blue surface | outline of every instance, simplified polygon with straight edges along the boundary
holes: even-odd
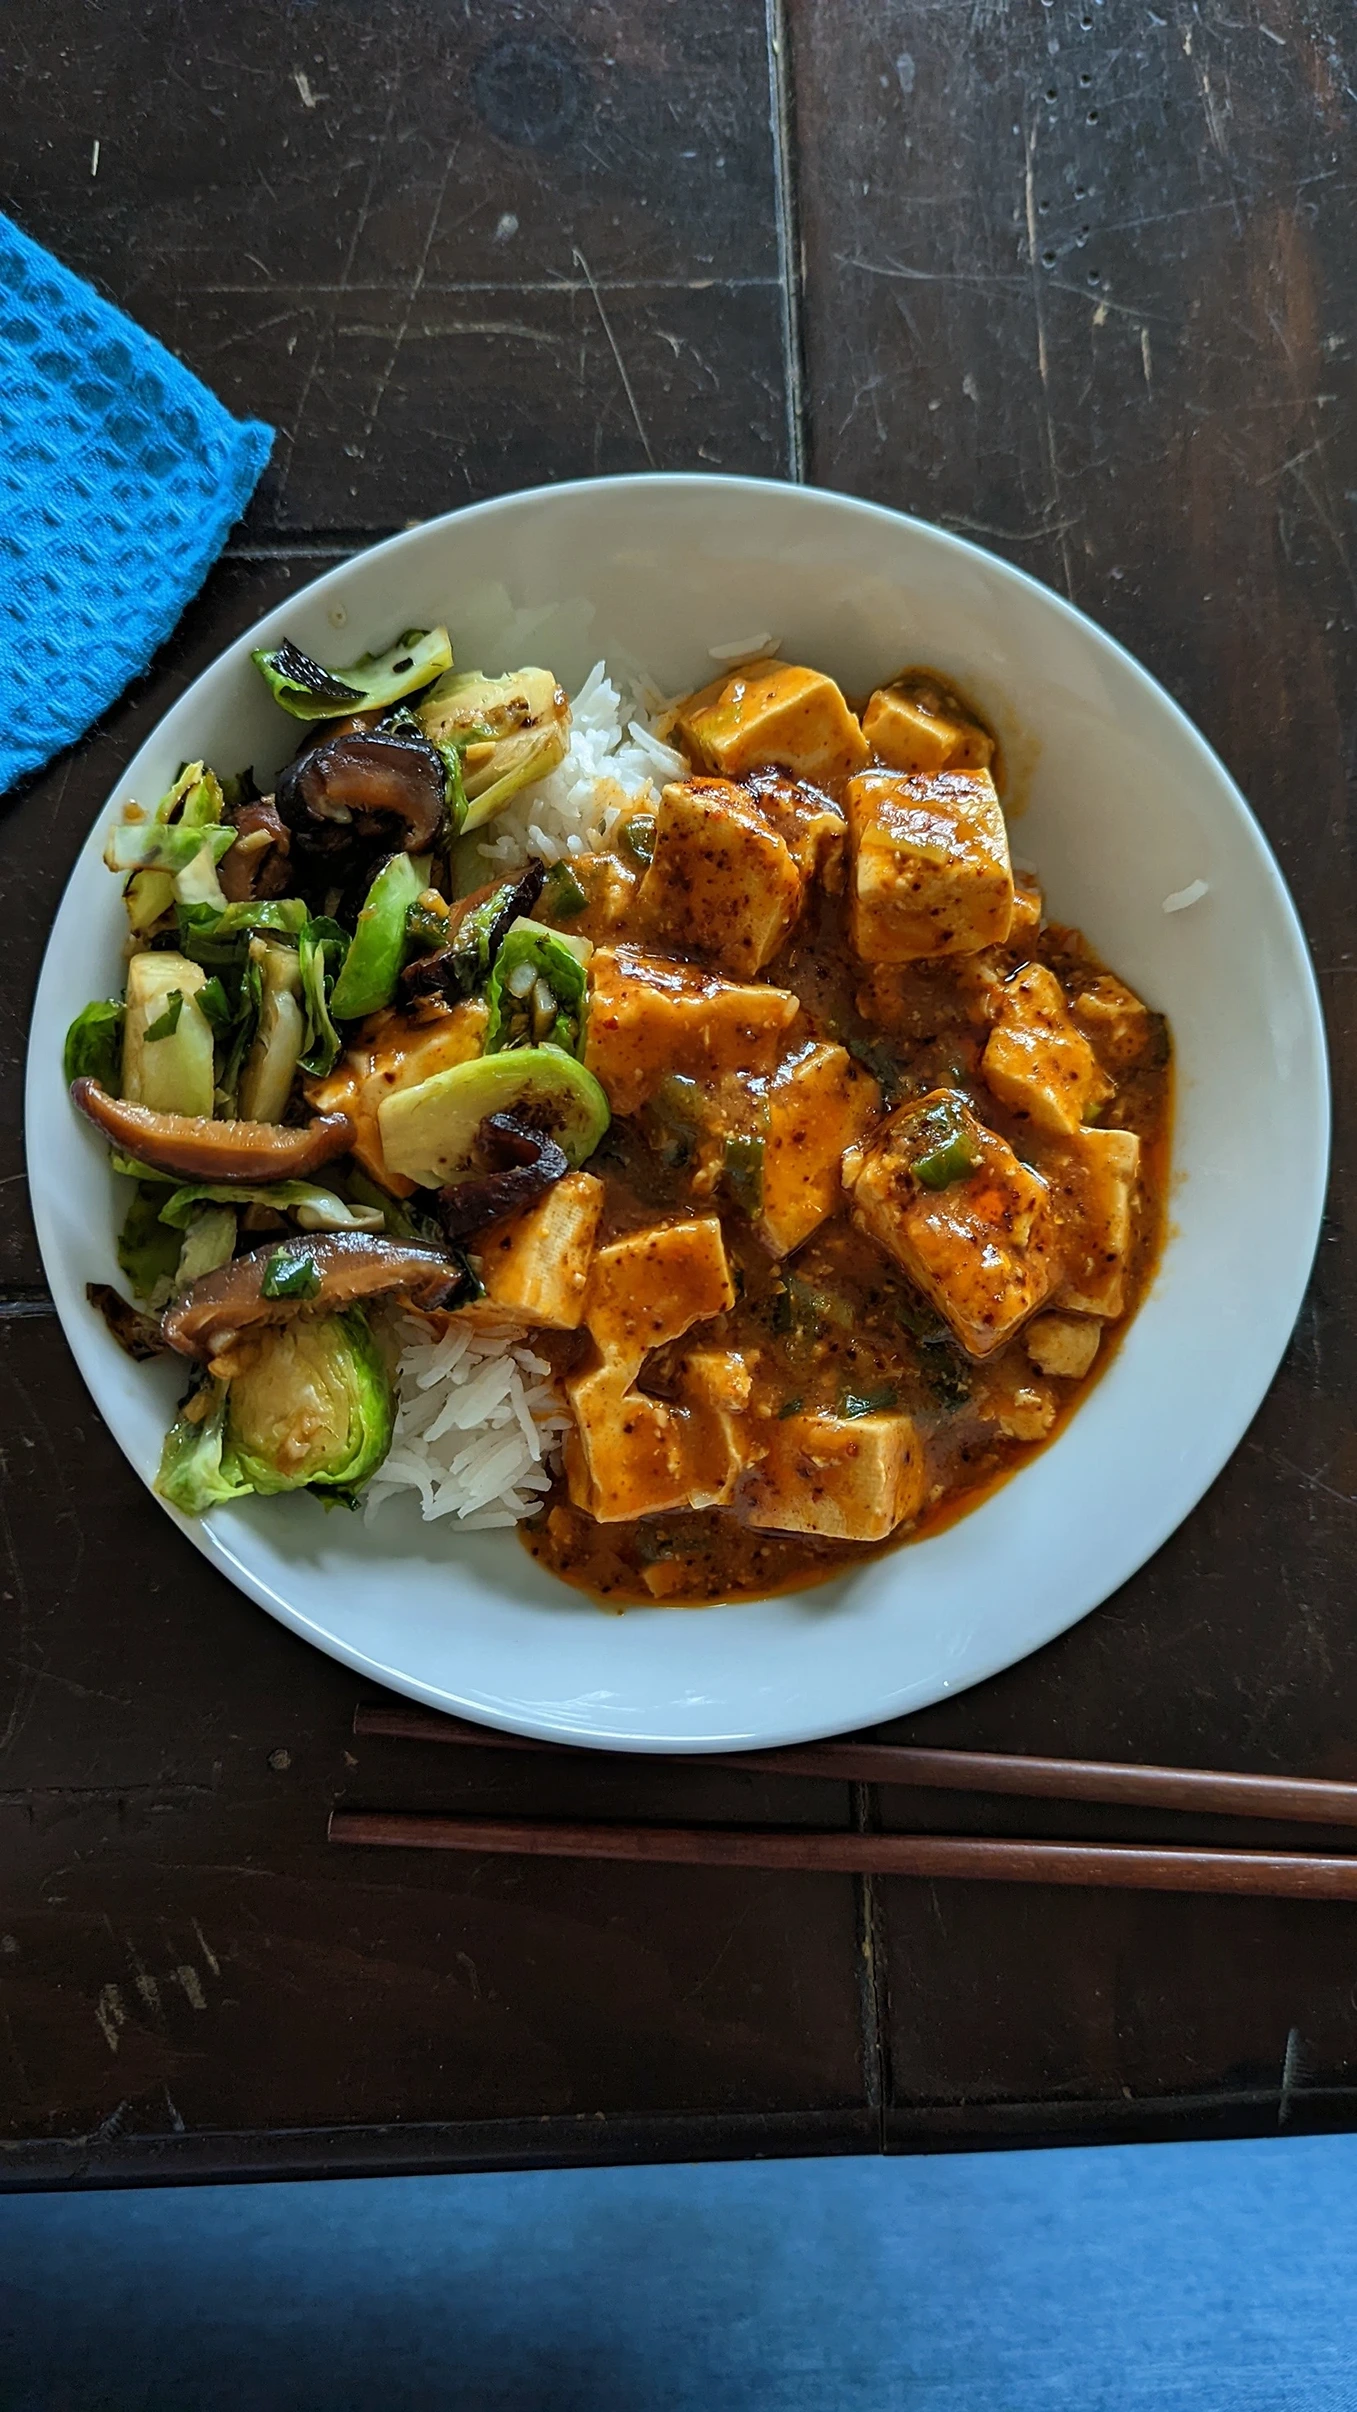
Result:
[[[269,427],[237,421],[181,363],[0,214],[0,691],[0,792],[83,733],[147,663],[200,586],[259,480],[273,441]]]
[[[0,2199],[0,2400],[5,2412],[276,2412],[424,2412],[1006,2412],[1350,2412],[1357,2403],[1357,2138],[874,2161],[852,2160]]]

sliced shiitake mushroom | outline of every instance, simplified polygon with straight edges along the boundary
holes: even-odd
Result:
[[[274,801],[284,823],[302,839],[316,839],[342,829],[366,844],[380,843],[390,852],[398,830],[400,848],[411,855],[430,851],[442,828],[446,809],[447,773],[439,750],[412,725],[393,727],[348,727],[303,750],[278,776]]]
[[[393,1242],[363,1232],[297,1237],[248,1253],[202,1277],[165,1311],[161,1327],[166,1345],[183,1356],[212,1359],[232,1335],[288,1320],[296,1314],[327,1315],[382,1297],[399,1296],[426,1312],[452,1303],[469,1282],[466,1264],[436,1249],[413,1243]]]
[[[527,1207],[567,1174],[570,1165],[564,1151],[550,1135],[502,1112],[486,1116],[477,1134],[478,1152],[493,1169],[445,1186],[439,1191],[438,1219],[449,1239],[459,1240],[505,1216]]]
[[[73,1102],[120,1151],[153,1169],[193,1181],[259,1183],[304,1178],[351,1147],[355,1134],[352,1120],[344,1113],[320,1115],[301,1127],[163,1113],[110,1096],[94,1079],[81,1076],[70,1085]]]

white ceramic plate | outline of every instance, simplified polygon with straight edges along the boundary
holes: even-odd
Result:
[[[716,672],[709,648],[769,636],[858,692],[919,659],[954,677],[997,725],[1027,798],[1014,849],[1039,867],[1053,916],[1083,926],[1102,955],[1171,1021],[1179,1065],[1171,1239],[1155,1282],[1111,1368],[1055,1445],[951,1530],[797,1594],[691,1613],[656,1607],[609,1615],[539,1570],[513,1535],[461,1536],[394,1503],[370,1527],[299,1497],[233,1506],[181,1527],[203,1553],[263,1607],[327,1652],[419,1700],[523,1733],[646,1752],[779,1744],[850,1729],[915,1709],[1011,1664],[1081,1618],[1135,1571],[1192,1508],[1238,1443],[1277,1366],[1301,1301],[1317,1237],[1327,1163],[1328,1095],[1321,1021],[1305,943],[1277,865],[1237,789],[1189,721],[1125,652],[1047,590],[965,542],[890,512],[818,491],[718,477],[646,477],[547,488],[480,505],[404,533],[321,579],[234,644],[161,721],[108,802],[155,799],[187,757],[272,772],[295,738],[249,664],[250,647],[289,635],[321,658],[348,660],[406,626],[448,622],[461,665],[499,672],[537,658],[574,688],[597,658],[642,665],[670,692],[702,684]],[[44,1263],[65,1332],[99,1408],[142,1480],[152,1482],[177,1383],[170,1368],[133,1366],[84,1301],[86,1280],[115,1278],[113,1188],[103,1144],[67,1104],[59,1071],[64,1030],[85,1001],[121,987],[119,886],[99,860],[103,815],[78,861],[54,927],[36,1001],[27,1090],[28,1168]],[[1203,880],[1209,893],[1189,910],[1166,914],[1163,900]]]

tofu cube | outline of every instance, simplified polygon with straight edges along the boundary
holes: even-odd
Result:
[[[1059,981],[1045,965],[1027,964],[1002,983],[995,998],[995,1023],[980,1063],[983,1077],[999,1101],[1043,1130],[1059,1134],[1074,1133],[1112,1095],[1114,1085],[1101,1070],[1089,1044],[1071,1018]]]
[[[974,951],[1006,941],[1012,919],[1013,883],[1005,824],[995,788],[987,772],[942,773],[933,778],[887,770],[867,770],[851,781],[846,792],[851,854],[851,917],[853,942],[859,956],[868,963],[897,963]]]
[[[645,932],[656,941],[708,959],[739,979],[752,978],[778,951],[800,912],[806,884],[788,847],[745,789],[723,779],[695,779],[665,787],[657,813],[653,858],[640,887],[637,903]]]
[[[633,1392],[621,1367],[609,1364],[568,1380],[565,1392],[575,1420],[563,1453],[571,1501],[601,1522],[617,1522],[687,1506],[689,1490],[688,1435],[681,1411],[668,1403]]]
[[[1034,1380],[1030,1372],[1023,1369],[1021,1358],[1003,1358],[995,1368],[974,1405],[984,1421],[993,1425],[1001,1437],[1029,1444],[1045,1439],[1057,1418],[1057,1401],[1048,1384]]]
[[[631,1232],[595,1252],[582,1315],[603,1358],[627,1365],[634,1376],[648,1352],[684,1335],[693,1325],[730,1309],[735,1297],[719,1219],[711,1216]]]
[[[588,1172],[579,1171],[566,1175],[529,1209],[492,1227],[477,1242],[476,1261],[489,1303],[537,1326],[564,1331],[577,1329],[582,1320],[586,1288],[604,1199],[603,1183]]]
[[[1015,867],[1013,873],[1014,888],[1013,911],[1007,941],[1008,946],[1015,947],[1035,940],[1041,928],[1044,912],[1044,902],[1038,878],[1033,872]]]
[[[796,1250],[837,1207],[842,1195],[841,1162],[845,1150],[859,1141],[880,1109],[880,1091],[875,1080],[840,1045],[813,1044],[784,1062],[768,1087],[761,1212],[756,1227],[763,1242],[775,1257]]]
[[[678,710],[675,725],[681,740],[703,765],[733,780],[758,767],[777,767],[824,785],[849,777],[866,763],[869,751],[858,722],[835,683],[825,673],[767,658],[746,664],[695,694]]]
[[[417,1184],[387,1166],[380,1136],[379,1109],[386,1098],[482,1053],[489,1013],[484,999],[477,997],[450,1007],[426,1006],[413,1013],[389,1009],[364,1024],[362,1043],[347,1050],[329,1076],[304,1082],[306,1099],[316,1113],[345,1111],[355,1126],[352,1154],[373,1180],[395,1197],[410,1196]]]
[[[995,742],[942,683],[927,673],[906,673],[873,694],[862,719],[863,734],[876,760],[892,768],[934,777],[944,770],[990,770]]]
[[[818,878],[833,894],[841,891],[847,820],[840,805],[809,781],[792,779],[772,769],[750,774],[744,783],[764,817],[783,839],[804,879]]]
[[[1024,1332],[1023,1345],[1030,1359],[1045,1375],[1066,1380],[1080,1380],[1089,1372],[1097,1356],[1102,1334],[1102,1323],[1090,1317],[1049,1311],[1035,1317]]]
[[[758,1529],[868,1543],[882,1541],[902,1523],[917,1516],[925,1501],[927,1485],[924,1451],[912,1419],[905,1414],[881,1413],[852,1419],[823,1415],[800,1415],[768,1423],[761,1437],[762,1456],[746,1475],[742,1499],[748,1523]]]
[[[694,1351],[685,1370],[683,1395],[678,1403],[650,1398],[632,1387],[648,1352],[733,1305],[734,1294],[719,1221],[712,1217],[628,1234],[595,1253],[583,1313],[597,1350],[595,1363],[565,1383],[575,1427],[566,1448],[566,1470],[572,1501],[603,1522],[623,1521],[677,1507],[714,1505],[729,1496],[746,1457],[737,1422],[749,1392],[729,1351]]]
[[[1148,1057],[1154,1038],[1154,1025],[1148,1008],[1123,982],[1108,973],[1092,979],[1075,997],[1070,1008],[1074,1020],[1090,1040],[1103,1064],[1119,1070],[1132,1068]]]
[[[843,1169],[856,1221],[927,1296],[970,1356],[981,1361],[993,1355],[1046,1299],[1057,1273],[1056,1232],[1051,1196],[1044,1179],[1021,1162],[1003,1139],[980,1124],[958,1092],[938,1091],[889,1115],[861,1149],[848,1151]]]
[[[1133,1242],[1133,1214],[1141,1145],[1137,1135],[1117,1129],[1084,1129],[1048,1151],[1044,1159],[1057,1223],[1060,1269],[1051,1304],[1082,1314],[1114,1319],[1125,1311],[1125,1280]]]
[[[780,1053],[783,1036],[799,1009],[797,996],[769,985],[738,985],[716,974],[627,947],[597,948],[590,962],[590,997],[585,1062],[603,1086],[615,1115],[635,1114],[669,1073],[679,1073],[710,1087],[728,1071],[771,1075]]]

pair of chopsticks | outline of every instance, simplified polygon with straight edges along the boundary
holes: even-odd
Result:
[[[854,1873],[1323,1900],[1357,1900],[1357,1856],[1188,1846],[1112,1845],[938,1835],[467,1817],[338,1809],[329,1818],[329,1840],[338,1844],[444,1850],[465,1853],[806,1872]],[[851,1739],[790,1748],[657,1763],[975,1794],[1086,1802],[1277,1821],[1357,1826],[1357,1784],[1191,1769],[913,1747]],[[430,1710],[368,1702],[355,1711],[354,1734],[362,1737],[569,1756],[595,1755],[477,1726]]]

